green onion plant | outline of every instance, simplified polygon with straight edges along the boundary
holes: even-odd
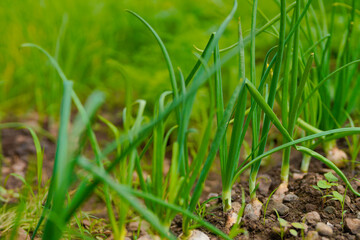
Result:
[[[34,228],[32,239],[41,234],[43,239],[60,239],[72,233],[70,222],[73,218],[79,228],[78,236],[86,237],[77,212],[86,200],[95,193],[100,196],[106,206],[110,226],[116,239],[123,239],[127,236],[126,225],[133,213],[150,224],[152,232],[164,239],[176,239],[169,229],[176,215],[182,215],[182,239],[190,238],[193,228],[201,225],[223,239],[231,239],[228,235],[195,214],[208,175],[218,155],[220,159],[222,187],[222,206],[225,214],[232,209],[232,188],[241,174],[250,168],[249,185],[250,205],[260,210],[256,204],[260,203],[256,196],[257,177],[262,159],[282,150],[281,184],[276,193],[285,193],[289,179],[291,150],[296,150],[305,155],[301,168],[305,173],[308,169],[310,158],[315,158],[334,170],[353,194],[360,195],[352,186],[347,178],[329,156],[323,156],[312,149],[321,144],[326,144],[325,150],[339,138],[352,136],[351,156],[354,161],[360,149],[359,138],[360,131],[352,117],[355,111],[359,88],[358,68],[360,47],[353,49],[353,41],[358,37],[353,28],[355,17],[355,0],[351,6],[340,4],[332,5],[330,26],[327,25],[324,1],[318,0],[319,10],[312,6],[312,0],[294,2],[286,6],[286,0],[276,1],[280,8],[280,14],[269,20],[258,7],[258,0],[253,0],[250,35],[243,36],[239,18],[237,43],[220,50],[219,42],[225,30],[236,14],[238,4],[235,0],[231,11],[215,32],[211,34],[206,46],[199,54],[195,54],[197,61],[186,78],[179,67],[177,74],[165,45],[160,36],[149,23],[135,12],[127,11],[142,22],[155,38],[164,57],[169,75],[171,89],[160,94],[154,106],[153,116],[147,117],[146,100],[138,100],[133,103],[128,88],[126,106],[122,112],[122,121],[119,126],[96,113],[105,100],[104,94],[96,90],[83,105],[73,87],[73,82],[69,80],[55,58],[38,45],[28,43],[21,46],[34,48],[43,53],[61,79],[62,91],[60,118],[53,172],[42,213]],[[277,45],[272,47],[265,56],[261,74],[256,73],[256,38],[259,34],[267,32],[270,27],[278,40]],[[332,57],[337,7],[349,12],[347,27],[339,47],[334,71]],[[204,104],[207,121],[201,128],[194,131],[190,126],[200,89],[208,93],[209,104]],[[236,85],[229,98],[225,98],[222,66],[238,56]],[[101,121],[110,129],[113,140],[105,145],[99,144],[93,126],[97,121]],[[34,140],[37,154],[37,166],[38,190],[42,189],[42,149],[34,131],[28,128]],[[249,126],[251,126],[251,154],[239,165],[240,153]],[[282,145],[266,150],[270,130],[273,125],[282,137]],[[241,212],[230,237],[243,230],[239,228],[245,208],[245,196],[243,192]],[[267,22],[261,27],[257,27],[257,17],[258,11]],[[245,49],[249,45],[250,66],[246,69],[245,58]],[[190,136],[196,136],[200,139],[195,147],[190,148]],[[169,169],[165,172],[165,159],[169,160]],[[20,217],[18,213],[15,226],[20,226]],[[281,109],[279,114],[274,110],[277,104]],[[75,108],[79,114],[72,118]],[[322,22],[317,15],[317,10],[323,18]],[[313,30],[311,22],[317,23]],[[347,120],[349,126],[344,127]],[[306,131],[300,132],[298,127]],[[16,227],[12,235],[16,235]]]

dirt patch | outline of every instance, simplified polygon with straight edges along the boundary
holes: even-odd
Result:
[[[307,213],[316,212],[321,220],[314,222],[305,221],[307,228],[302,235],[307,236],[312,231],[316,231],[316,226],[319,221],[332,228],[332,234],[326,237],[330,239],[360,239],[356,229],[352,231],[345,224],[341,224],[342,218],[342,212],[340,203],[329,198],[324,199],[322,194],[311,186],[324,178],[324,173],[329,171],[326,166],[317,160],[313,159],[310,165],[310,172],[301,179],[294,178],[294,174],[299,173],[301,161],[301,153],[292,153],[291,172],[289,183],[289,192],[298,198],[283,203],[288,209],[281,217],[290,223],[297,222],[304,222],[304,217]],[[17,190],[23,185],[20,180],[12,176],[8,177],[10,173],[16,173],[24,177],[30,172],[29,168],[36,165],[36,152],[31,135],[24,129],[5,129],[1,131],[3,161],[2,172],[2,183],[6,179],[6,188]],[[239,235],[234,239],[281,239],[278,231],[279,223],[276,215],[269,206],[265,221],[263,217],[257,221],[244,220],[241,227],[248,232],[248,236]],[[275,154],[271,160],[271,164],[267,167],[263,167],[260,174],[265,175],[271,180],[267,189],[259,189],[257,196],[262,203],[266,203],[269,194],[280,185],[281,154]],[[226,215],[222,211],[221,199],[219,198],[206,204],[206,213],[203,218],[225,232]],[[43,174],[43,182],[48,180],[51,176],[56,146],[54,142],[44,137],[40,137],[41,145],[44,149]],[[221,180],[218,164],[215,164],[207,179],[201,201],[205,201],[211,197],[221,194]],[[357,219],[360,215],[360,199],[348,190],[344,210],[346,210],[344,219]],[[82,209],[90,211],[97,209],[95,215],[107,221],[106,210],[102,201],[98,197],[92,196]],[[241,203],[241,189],[244,188],[246,196],[246,202],[249,202],[248,176],[244,173],[232,191],[233,202]],[[171,226],[171,231],[178,236],[181,232],[181,226],[182,220],[181,216],[176,216]],[[359,170],[343,169],[348,178],[360,176]],[[298,230],[299,237],[292,236],[289,231],[285,232],[284,239],[301,239],[302,232]],[[340,180],[340,186],[332,188],[341,193],[346,189]],[[212,239],[219,239],[205,229],[201,229]],[[353,181],[354,190],[360,191],[359,182]],[[322,239],[315,236],[311,239]],[[128,229],[130,237],[132,229]],[[345,145],[343,140],[339,145]],[[100,139],[107,139],[103,135]]]
[[[28,130],[24,129],[2,129],[1,134],[2,154],[3,160],[2,169],[2,184],[6,178],[6,189],[15,189],[22,186],[22,182],[15,177],[8,175],[12,173],[15,173],[25,178],[30,166],[36,166],[36,150],[34,144],[33,139]],[[40,143],[44,152],[42,178],[43,182],[49,179],[51,175],[53,166],[53,161],[55,154],[55,143],[45,137],[40,137]],[[32,174],[36,174],[35,169]]]
[[[285,232],[284,239],[302,239],[301,235],[310,237],[313,233],[313,239],[327,239],[354,239],[359,239],[359,235],[356,230],[352,232],[345,224],[341,224],[342,220],[342,213],[340,201],[331,200],[330,197],[324,199],[322,193],[312,187],[320,180],[324,179],[324,173],[331,171],[326,166],[317,160],[312,159],[309,173],[301,179],[295,179],[291,176],[289,182],[289,190],[288,194],[292,194],[289,201],[284,201],[284,205],[288,208],[281,217],[289,223],[297,222],[306,224],[306,229],[302,232],[298,230],[298,237],[291,235],[288,228]],[[241,227],[248,232],[248,236],[243,235],[239,235],[234,239],[281,239],[279,231],[279,222],[274,211],[268,207],[265,219],[264,221],[263,210],[261,219],[254,221],[244,219]],[[228,231],[225,227],[226,216],[222,211],[221,198],[210,202],[207,207],[207,212],[205,219],[221,230]],[[343,219],[357,219],[360,214],[360,198],[347,190],[344,210],[347,210]],[[264,195],[259,190],[257,195],[260,201],[265,204],[269,195],[280,183],[280,174],[281,166],[277,165],[267,170],[263,170],[260,174],[267,174],[271,179],[271,183],[268,194]],[[233,202],[241,203],[241,187],[245,188],[246,202],[250,202],[247,176],[242,176],[240,182],[234,187],[233,194]],[[301,154],[293,154],[291,168],[292,173],[299,173],[301,161]],[[318,222],[321,222],[333,229],[331,235],[326,236],[327,232],[322,232],[318,234],[320,226],[316,227]],[[175,220],[171,229],[175,234],[179,234],[181,230],[181,219],[180,217]],[[320,217],[320,221],[308,221],[304,219],[306,214],[316,212]],[[335,186],[328,191],[335,190],[343,194],[346,187],[340,179],[339,186]],[[353,172],[349,169],[342,169],[348,178],[359,176],[360,172],[358,171]],[[360,185],[357,181],[352,181],[353,188],[358,191],[360,190]],[[200,230],[206,232],[211,239],[219,239],[209,232],[205,228]]]

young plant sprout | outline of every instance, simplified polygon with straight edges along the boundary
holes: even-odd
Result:
[[[350,13],[342,29],[345,29],[340,42],[335,42],[334,35],[337,21],[336,14],[337,9],[344,6],[333,3],[330,13],[330,23],[328,24],[326,13],[323,0],[319,1],[321,21],[314,11],[306,16],[307,23],[311,21],[315,21],[319,24],[313,33],[309,24],[307,24],[304,30],[310,45],[312,49],[316,50],[314,78],[310,88],[315,88],[319,91],[311,91],[307,98],[307,109],[312,108],[320,113],[312,116],[305,113],[306,117],[305,122],[314,127],[316,131],[332,129],[336,127],[342,127],[346,121],[348,114],[352,113],[358,101],[359,91],[359,78],[356,73],[358,72],[357,64],[351,64],[359,57],[360,49],[355,40],[358,37],[353,30],[353,25],[355,20],[356,0],[351,0]],[[342,167],[346,165],[347,156],[345,152],[337,147],[336,139],[323,141],[323,148],[328,159],[335,163],[338,167]],[[331,78],[327,79],[332,68],[333,48],[337,46],[336,69],[342,71],[335,71]],[[310,160],[309,156],[304,155],[304,158],[301,170],[307,172]],[[307,132],[312,130],[301,124]]]
[[[221,165],[222,187],[223,211],[228,212],[231,208],[231,195],[233,184],[233,178],[235,174],[236,168],[237,170],[241,146],[244,139],[243,134],[248,128],[244,124],[247,94],[245,87],[245,68],[244,47],[240,21],[239,23],[239,78],[242,82],[241,91],[238,97],[234,112],[233,126],[232,131],[231,140],[229,144],[229,152],[226,154],[227,146],[226,138],[224,137],[219,149]],[[224,114],[223,109],[222,83],[219,65],[220,59],[219,47],[217,46],[214,53],[214,63],[217,68],[215,76],[216,104],[218,110],[217,113],[218,124],[220,124]]]
[[[343,195],[338,192],[334,190],[330,193],[330,189],[334,186],[338,186],[338,178],[335,176],[330,172],[324,174],[326,180],[320,180],[317,182],[317,186],[313,185],[312,187],[316,189],[321,192],[323,200],[323,206],[327,198],[331,198],[329,199],[332,200],[339,201],[341,205],[341,220],[340,224],[343,225],[344,216],[346,212],[346,210],[344,210],[347,187],[346,187]],[[321,191],[323,190],[327,191],[325,193],[325,194]]]
[[[275,65],[273,74],[268,98],[267,103],[271,108],[273,107],[276,93],[277,83],[279,79],[280,75],[282,61],[285,43],[286,15],[286,2],[282,0],[281,3],[280,24],[279,39],[279,43]],[[270,118],[266,115],[264,119],[263,126],[260,139],[259,140],[260,128],[260,108],[255,108],[252,118],[253,138],[252,146],[252,150],[253,158],[257,157],[264,153],[265,147],[267,140],[267,136],[270,129]],[[256,196],[256,180],[260,166],[260,161],[252,166],[250,174],[249,183],[249,187],[251,202],[248,209],[253,212],[253,216],[260,217],[260,212],[262,204],[259,201]],[[256,18],[257,4],[253,4],[252,31],[252,59],[254,59],[255,49],[255,36]],[[256,86],[255,76],[252,74],[251,83]],[[256,71],[253,68],[255,68],[255,60],[251,61],[253,62],[252,71]]]

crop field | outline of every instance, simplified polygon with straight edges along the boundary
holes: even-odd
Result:
[[[1,0],[0,5],[0,180],[0,239],[42,239],[46,240],[69,239],[102,239],[125,240],[173,239],[194,240],[233,239],[322,239],[360,239],[360,0],[354,0],[131,0],[83,0],[71,1],[25,0],[21,1]]]

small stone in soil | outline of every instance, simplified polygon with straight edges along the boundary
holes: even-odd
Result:
[[[149,235],[147,234],[145,235],[144,235],[138,238],[138,240],[153,240],[157,238],[153,238]]]
[[[276,203],[275,202],[274,207],[279,214],[279,215],[284,216],[287,214],[288,214],[289,210],[289,209],[290,208],[285,205],[281,203]]]
[[[331,236],[333,233],[333,231],[331,227],[326,224],[322,222],[318,222],[316,226],[316,231],[319,232],[320,235],[325,236]]]
[[[360,219],[346,218],[345,221],[345,229],[353,234],[356,234],[360,232]]]
[[[319,236],[318,232],[314,231],[309,231],[306,237],[306,240],[320,240],[320,236]]]
[[[358,212],[357,213],[357,219],[360,219],[360,211]]]
[[[279,215],[283,216],[287,214],[288,214],[289,210],[289,207],[288,207],[282,203],[273,201],[274,200],[270,200],[267,210],[266,215],[268,216],[275,212],[275,209],[279,214]]]
[[[133,232],[137,231],[139,227],[140,224],[140,229],[143,233],[144,232],[149,229],[149,224],[147,222],[143,221],[141,221],[141,226],[139,220],[137,220],[133,222],[130,222],[128,226],[128,230],[129,230]]]
[[[130,222],[128,226],[128,230],[132,231],[136,231],[137,230],[139,226],[139,222],[137,221],[133,222]]]
[[[291,202],[296,201],[300,198],[298,196],[292,193],[290,193],[286,195],[285,196],[283,200],[285,202]]]
[[[340,194],[344,194],[345,190],[344,186],[340,185],[337,186],[337,190]]]
[[[258,176],[257,182],[259,185],[258,189],[261,194],[263,195],[267,195],[269,191],[272,181],[270,176],[266,174],[265,174]]]
[[[332,223],[328,222],[325,224],[327,225],[333,229],[334,227],[334,225]]]
[[[306,214],[305,215],[304,217],[309,224],[311,225],[315,225],[316,223],[321,221],[321,218],[318,212],[314,211],[313,211],[311,212],[310,212]]]
[[[198,230],[193,230],[191,233],[190,238],[189,236],[188,240],[210,240],[210,238],[204,233]]]
[[[324,210],[326,213],[331,214],[332,214],[336,212],[336,209],[332,206],[327,206]]]

